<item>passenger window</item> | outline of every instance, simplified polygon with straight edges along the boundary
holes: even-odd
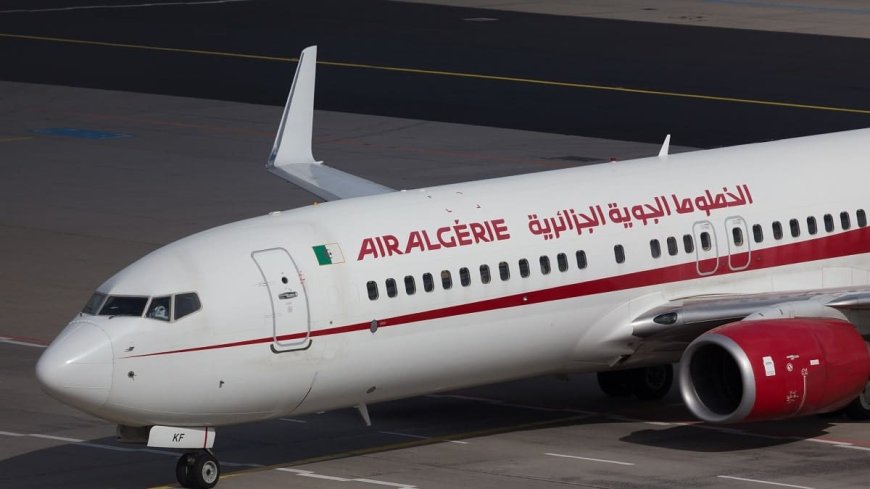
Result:
[[[404,277],[405,290],[407,295],[411,295],[415,294],[416,290],[416,286],[414,277],[410,275]]]
[[[621,264],[625,262],[625,256],[624,249],[622,245],[615,245],[614,247],[614,251],[616,263]]]
[[[778,240],[782,239],[783,235],[783,232],[781,224],[779,221],[774,221],[772,224],[773,233],[774,239]]]
[[[738,227],[732,227],[732,239],[735,246],[738,247],[742,246],[744,241],[743,235],[742,228]]]
[[[550,262],[548,256],[544,255],[540,256],[539,260],[541,271],[542,274],[545,275],[549,274],[551,270]]]
[[[366,285],[369,299],[373,301],[374,300],[378,299],[379,296],[377,283],[374,281],[368,281]]]
[[[452,288],[452,276],[450,270],[441,270],[441,280],[442,286],[444,290],[448,290]]]
[[[397,287],[395,279],[390,278],[385,280],[386,289],[388,297],[392,298],[397,296]]]
[[[509,266],[507,262],[503,261],[499,263],[499,272],[500,278],[502,281],[506,281],[509,279],[510,275]]]
[[[799,223],[797,219],[790,219],[789,223],[791,235],[793,237],[799,237],[800,235],[800,230]]]
[[[167,296],[163,297],[157,297],[152,299],[150,304],[146,313],[146,317],[164,321],[170,321],[171,315],[171,297]]]
[[[461,267],[459,271],[460,277],[460,282],[463,287],[466,287],[470,285],[470,280],[471,282],[469,269],[465,267]]]
[[[841,226],[843,230],[848,230],[851,226],[850,217],[849,213],[844,211],[840,213]]]
[[[520,259],[518,263],[521,276],[521,277],[525,278],[529,276],[530,274],[530,270],[529,263],[527,259]]]
[[[82,312],[86,314],[93,315],[97,315],[101,306],[106,298],[105,294],[98,293],[94,293],[88,301]]]
[[[486,284],[490,283],[491,279],[491,275],[489,266],[485,264],[480,266],[480,273],[481,283]]]
[[[834,225],[833,218],[831,214],[825,214],[823,218],[826,232],[830,232],[834,231]]]
[[[661,250],[660,243],[658,239],[654,239],[650,241],[650,245],[651,255],[654,258],[659,258],[661,255]]]
[[[678,248],[676,239],[673,237],[668,237],[666,241],[667,241],[667,244],[668,252],[670,256],[675,256],[678,252]]]
[[[808,217],[807,218],[807,230],[810,235],[815,235],[817,232],[817,224],[816,219],[814,216],[810,216]]]
[[[711,241],[710,236],[708,232],[702,232],[700,235],[701,246],[704,251],[710,251],[711,249]]]
[[[867,223],[867,220],[865,212],[863,209],[859,209],[856,213],[858,227],[862,227],[860,228],[866,227]]]
[[[434,281],[433,277],[431,273],[424,273],[422,277],[423,278],[424,292],[432,292],[434,289]]]
[[[694,251],[694,241],[692,235],[686,233],[683,237],[683,245],[686,253],[693,253]]]
[[[106,316],[126,316],[141,317],[148,301],[147,297],[111,296],[109,296],[100,311],[99,315]]]
[[[761,225],[757,224],[756,224],[752,226],[753,234],[753,238],[755,243],[759,243],[763,241],[763,230]]]
[[[174,295],[174,319],[178,320],[201,309],[201,303],[196,293],[184,293]],[[377,298],[377,290],[376,292],[375,298]]]
[[[580,250],[576,252],[576,260],[578,269],[585,269],[587,266],[587,260],[585,252],[586,251]]]
[[[558,253],[560,254],[557,254],[557,261],[558,267],[560,272],[564,272],[568,270],[569,266],[568,264],[568,260],[566,254],[562,253]]]

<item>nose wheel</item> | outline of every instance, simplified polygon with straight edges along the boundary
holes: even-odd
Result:
[[[178,481],[181,486],[186,488],[209,489],[213,488],[218,482],[220,475],[220,464],[210,449],[200,451],[183,453],[176,464],[176,476]]]

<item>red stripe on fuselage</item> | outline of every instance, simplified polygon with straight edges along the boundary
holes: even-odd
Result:
[[[718,258],[718,268],[710,275],[700,276],[697,272],[699,265],[696,261],[654,269],[635,272],[545,289],[514,294],[507,296],[412,313],[379,320],[378,327],[386,327],[547,302],[663,284],[796,264],[860,254],[870,252],[870,226],[811,240],[751,251],[749,267],[736,271],[729,269],[728,254]],[[273,342],[273,337],[256,339],[131,356],[125,358],[131,358],[200,351]],[[370,329],[370,322],[366,322],[311,331],[310,337],[324,336]],[[711,270],[716,264],[716,257],[700,261],[700,270]],[[732,262],[743,265],[747,260],[747,253],[732,254]],[[277,337],[281,341],[306,338],[306,332]]]

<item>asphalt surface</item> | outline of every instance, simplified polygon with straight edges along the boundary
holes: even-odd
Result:
[[[289,61],[306,45],[319,44],[321,61],[365,66],[320,65],[316,106],[321,109],[639,141],[656,142],[670,131],[676,143],[697,147],[714,147],[870,126],[870,39],[846,38],[558,16],[379,1],[343,1],[291,2],[263,0],[225,3],[106,9],[39,10],[56,7],[94,4],[87,0],[67,1],[7,1],[0,12],[0,79],[186,96],[276,105],[283,104],[294,65]],[[145,49],[141,46],[169,48],[175,51]],[[82,44],[73,40],[114,44]],[[428,71],[396,71],[391,68]]]
[[[7,115],[0,122],[0,307],[0,488],[139,488],[174,484],[175,452],[118,444],[114,439],[114,426],[51,400],[37,385],[32,369],[44,345],[79,310],[96,286],[123,266],[164,243],[225,222],[312,203],[312,196],[263,170],[281,111],[276,107],[53,86],[0,82],[0,101]],[[443,488],[554,489],[566,487],[633,488],[710,487],[763,487],[770,482],[815,489],[863,488],[870,445],[870,425],[836,418],[809,417],[785,422],[722,428],[694,424],[674,389],[662,403],[605,398],[590,375],[562,379],[545,377],[371,405],[372,427],[365,427],[353,409],[218,429],[216,449],[225,473],[220,488]],[[656,154],[659,144],[642,144],[480,127],[319,111],[315,115],[315,154],[331,164],[394,187],[414,187]]]
[[[870,106],[867,40],[688,27],[376,2],[239,2],[123,9],[84,8],[94,1],[18,1],[0,4],[0,355],[0,488],[137,488],[174,483],[175,453],[116,444],[113,426],[49,399],[34,382],[33,367],[42,348],[78,310],[96,286],[126,264],[165,243],[220,223],[311,203],[312,196],[262,171],[293,70],[291,59],[307,44],[319,43],[321,60],[381,67],[318,66],[318,109],[315,120],[315,154],[333,165],[396,188],[409,188],[655,154],[664,132],[674,132],[674,145],[711,146],[868,126],[868,113],[617,91],[575,85],[619,86],[867,110]],[[217,451],[227,475],[219,487],[394,488],[467,487],[509,489],[578,487],[635,488],[706,487],[866,488],[870,425],[835,417],[811,417],[783,422],[721,428],[694,424],[674,391],[661,403],[604,398],[589,375],[564,380],[545,377],[369,406],[375,426],[364,427],[353,409],[219,429]],[[432,122],[439,120],[651,142],[643,144]],[[475,74],[575,83],[568,86],[525,81],[473,78]],[[118,92],[35,85],[31,82],[123,90]],[[387,70],[383,67],[449,71],[466,75]],[[11,13],[7,11],[69,7],[75,9]],[[230,57],[228,52],[279,58]],[[347,113],[411,116],[397,119]],[[196,98],[160,97],[146,93],[173,94]],[[183,51],[143,49],[144,44]],[[71,39],[114,44],[82,44]]]

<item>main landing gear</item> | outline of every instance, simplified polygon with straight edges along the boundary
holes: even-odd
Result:
[[[671,364],[626,370],[598,372],[597,377],[599,386],[604,393],[612,397],[633,395],[642,400],[657,400],[663,398],[669,391],[673,383],[673,368]]]
[[[851,418],[855,420],[866,420],[870,419],[870,382],[869,380],[864,389],[855,400],[852,401],[845,409],[845,413]]]
[[[178,481],[181,486],[186,488],[209,489],[213,488],[218,482],[220,475],[220,464],[210,449],[196,451],[188,452],[181,455],[176,465],[176,476]]]

